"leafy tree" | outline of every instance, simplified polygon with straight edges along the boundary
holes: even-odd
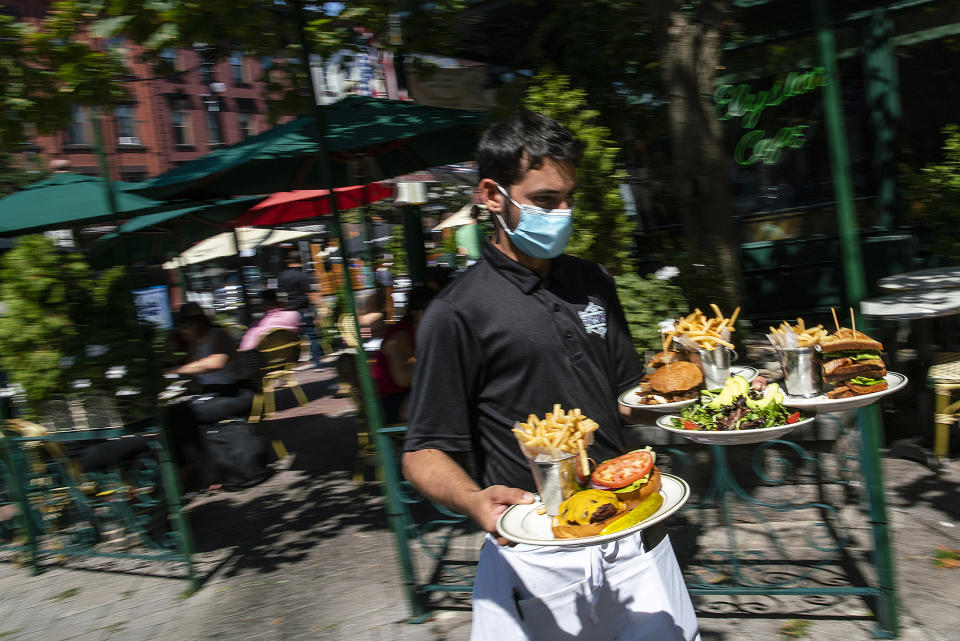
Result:
[[[566,252],[604,264],[615,275],[628,268],[630,231],[619,187],[626,174],[617,170],[615,162],[619,150],[610,140],[610,131],[598,122],[598,112],[587,107],[585,91],[571,87],[568,77],[552,71],[543,71],[535,76],[527,89],[523,103],[526,108],[540,112],[560,122],[585,143],[584,154],[578,170],[578,180],[575,216],[575,231]]]
[[[67,389],[72,378],[67,364],[83,355],[79,319],[84,318],[89,301],[88,286],[91,275],[88,267],[77,254],[60,254],[50,239],[42,236],[26,236],[0,261],[0,298],[7,309],[0,319],[0,363],[12,381],[23,386],[32,409],[41,400]]]
[[[29,411],[36,413],[41,403],[54,396],[71,393],[74,380],[89,379],[92,390],[114,392],[121,387],[134,387],[140,391],[122,406],[124,419],[133,420],[155,410],[155,400],[159,385],[150,329],[139,324],[122,269],[114,268],[95,278],[80,254],[62,252],[45,236],[33,235],[20,238],[18,244],[0,260],[0,299],[7,309],[0,319],[0,365],[10,376],[10,380],[24,387]],[[107,371],[114,366],[123,366],[127,373],[121,378],[108,378]]]
[[[663,280],[652,274],[644,276],[628,273],[616,277],[618,292],[635,347],[641,354],[645,351],[661,351],[662,345],[658,322],[674,318],[688,313],[688,306],[682,290],[668,280]]]
[[[30,159],[23,163],[14,162],[14,154],[0,150],[0,197],[14,192],[26,185],[43,179],[48,173],[46,169],[38,159]]]
[[[683,225],[688,247],[693,254],[712,253],[718,263],[717,286],[724,306],[732,306],[740,299],[737,248],[733,231],[726,157],[721,124],[715,114],[712,102],[716,70],[719,66],[732,0],[647,0],[660,51],[663,86],[669,97],[669,118],[677,213]]]
[[[909,204],[912,216],[923,221],[925,234],[933,244],[933,252],[948,264],[960,264],[960,198],[960,125],[952,124],[944,128],[943,162],[926,165],[917,172],[907,171],[905,176],[907,187],[905,197]]]
[[[73,105],[95,106],[116,104],[124,99],[126,92],[120,80],[125,74],[124,66],[114,55],[78,38],[77,34],[83,32],[88,16],[73,2],[54,3],[52,9],[39,25],[30,25],[16,22],[11,16],[0,15],[0,150],[14,150],[34,133],[49,134],[66,128],[71,120]]]

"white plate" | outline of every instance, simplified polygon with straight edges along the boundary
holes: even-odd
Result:
[[[621,538],[648,527],[665,519],[683,506],[689,497],[690,493],[689,485],[683,480],[673,475],[661,473],[661,486],[660,493],[664,499],[663,503],[653,515],[631,527],[612,534],[570,539],[555,539],[551,530],[552,517],[545,514],[538,514],[536,510],[542,506],[539,499],[532,504],[514,505],[507,509],[498,519],[497,528],[500,535],[514,542],[540,546],[576,546],[593,545]]]
[[[798,427],[814,421],[816,417],[810,417],[791,424],[743,430],[722,431],[704,430],[686,430],[674,427],[670,424],[673,419],[682,417],[676,415],[664,415],[657,419],[656,426],[700,444],[735,445],[761,442],[780,438]]]
[[[907,377],[901,374],[888,371],[884,378],[888,384],[887,389],[880,391],[849,398],[831,399],[824,394],[810,398],[804,398],[792,397],[786,394],[783,404],[788,407],[807,410],[814,410],[820,412],[839,412],[863,407],[874,403],[884,396],[898,391],[904,387],[908,381]]]
[[[693,404],[698,401],[699,395],[692,399],[657,405],[650,405],[638,403],[634,400],[639,390],[639,385],[621,394],[618,399],[619,404],[627,407],[646,410],[658,413],[671,413]],[[731,375],[738,375],[743,377],[750,381],[757,376],[758,370],[752,367],[738,366],[731,366]]]

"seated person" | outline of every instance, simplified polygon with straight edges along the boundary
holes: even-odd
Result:
[[[237,351],[248,351],[256,348],[264,334],[273,329],[281,328],[299,332],[303,322],[300,313],[294,310],[288,310],[285,304],[279,301],[277,290],[273,289],[267,289],[262,292],[262,302],[265,313],[258,323],[246,331],[241,340]]]
[[[189,302],[180,307],[177,315],[176,330],[186,345],[187,363],[171,369],[166,373],[192,377],[199,385],[200,393],[181,402],[171,405],[169,409],[174,451],[181,466],[191,468],[196,475],[195,485],[201,489],[215,486],[217,473],[205,453],[203,426],[214,424],[223,419],[248,415],[254,394],[249,382],[240,375],[235,346],[226,330],[213,324],[197,303]]]
[[[407,415],[407,406],[415,359],[415,340],[416,328],[433,293],[430,289],[420,286],[411,291],[408,297],[407,314],[387,329],[372,369],[372,373],[382,405],[385,423],[389,424],[406,421]]]

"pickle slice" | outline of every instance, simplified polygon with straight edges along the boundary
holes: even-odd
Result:
[[[618,532],[633,526],[650,517],[660,508],[664,501],[663,497],[659,492],[655,492],[626,514],[612,522],[601,531],[599,535],[605,535]]]

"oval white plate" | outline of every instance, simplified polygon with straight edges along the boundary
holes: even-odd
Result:
[[[907,377],[902,374],[888,371],[885,378],[888,384],[887,389],[881,391],[848,398],[830,399],[824,394],[810,398],[801,398],[785,395],[784,405],[792,408],[808,410],[814,410],[820,412],[837,412],[855,409],[873,404],[881,398],[902,389],[908,381]]]
[[[676,415],[664,415],[657,419],[656,426],[700,444],[734,445],[754,443],[777,439],[797,428],[813,421],[816,417],[811,417],[801,420],[796,423],[770,427],[727,431],[697,430],[686,430],[674,427],[670,424],[673,419],[682,417]]]
[[[639,389],[639,385],[621,394],[618,398],[618,403],[624,406],[637,409],[642,409],[658,413],[671,413],[693,404],[698,401],[699,395],[692,399],[663,404],[653,405],[641,404],[635,401]],[[758,372],[757,368],[742,366],[731,366],[731,375],[737,375],[745,377],[750,382],[757,376]]]
[[[661,473],[662,486],[660,492],[664,499],[663,503],[653,515],[631,527],[612,534],[570,539],[555,539],[551,530],[552,517],[545,514],[538,514],[536,510],[542,506],[539,499],[532,504],[514,505],[507,509],[498,519],[497,528],[500,535],[514,542],[540,546],[573,546],[594,545],[624,537],[664,520],[682,507],[691,495],[689,485],[683,480],[673,475]]]

